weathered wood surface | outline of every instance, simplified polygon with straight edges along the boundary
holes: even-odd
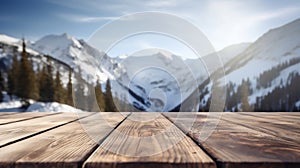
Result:
[[[20,112],[0,112],[0,116],[6,115],[10,115],[22,113]]]
[[[84,166],[88,168],[104,167],[180,167],[215,167],[213,160],[207,155],[190,139],[184,134],[168,120],[158,113],[134,113],[115,130],[91,156],[87,160]]]
[[[0,125],[8,124],[10,123],[22,121],[29,120],[35,118],[46,117],[44,116],[52,115],[61,114],[59,113],[49,112],[47,113],[35,112],[32,112],[28,113],[14,113],[14,116],[9,115],[9,113],[7,113],[4,115],[0,115]]]
[[[47,116],[40,118],[36,118],[19,122],[3,125],[0,126],[0,147],[2,147],[9,144],[14,142],[37,134],[54,128],[58,126],[66,124],[73,121],[77,120],[78,116],[74,113],[62,113],[60,114]],[[86,113],[82,115],[91,115],[91,113]]]
[[[233,123],[256,130],[272,135],[276,136],[278,138],[292,142],[296,144],[300,144],[300,118],[285,118],[282,113],[281,117],[276,116],[278,117],[270,116],[266,117],[254,115],[248,115],[248,113],[236,113],[238,114],[231,113],[233,114],[228,114],[223,116],[223,119],[229,122]],[[246,117],[244,116],[247,115]]]
[[[17,167],[21,168],[32,167],[109,167],[230,167],[300,167],[300,113],[217,113],[213,115],[206,113],[98,113],[0,113],[0,167]],[[204,135],[210,135],[207,139],[203,140]]]
[[[224,113],[220,119],[220,120],[208,117],[208,113],[199,113],[196,118],[196,120],[192,128],[188,134],[203,148],[213,157],[219,167],[293,167],[300,167],[300,145],[284,139],[284,133],[277,136],[264,131],[259,130],[253,118],[247,118],[247,116],[242,117],[240,114],[230,113]],[[207,139],[203,141],[199,141],[201,135],[211,131],[208,129],[202,129],[205,124],[210,124],[214,125],[215,121],[218,125]],[[178,119],[176,124],[182,129],[186,129],[184,123],[194,120],[187,115],[186,118]],[[173,114],[165,114],[169,119],[174,121],[175,119]],[[245,123],[249,124],[247,127],[241,124]],[[234,123],[227,120],[235,121]]]
[[[13,165],[19,168],[28,167],[35,167],[37,164],[41,167],[78,167],[98,145],[114,128],[114,127],[126,117],[121,116],[117,113],[106,113],[102,114],[98,113],[60,127],[37,135],[19,142],[0,148],[0,167],[8,167]],[[110,125],[106,124],[106,122],[103,118],[107,116],[110,116]]]

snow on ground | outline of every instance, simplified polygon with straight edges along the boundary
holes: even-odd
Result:
[[[13,100],[9,102],[4,102],[0,103],[0,112],[20,112],[23,110],[19,108],[22,106],[20,105],[22,105],[20,101],[18,100]]]
[[[26,112],[82,112],[82,111],[73,107],[68,105],[62,104],[56,102],[46,103],[40,102],[36,102],[32,104],[27,108]]]
[[[26,109],[26,112],[83,112],[80,110],[68,105],[62,104],[55,102],[43,103],[45,102],[36,102],[32,100],[30,100],[31,105]],[[6,92],[3,92],[3,102],[0,103],[0,112],[24,112],[24,109],[21,108],[22,104],[20,100],[20,98],[14,96],[11,98],[8,96]]]
[[[20,112],[23,110],[19,108],[22,106],[22,105],[19,98],[15,97],[12,97],[12,99],[5,93],[7,92],[3,92],[3,102],[0,103],[0,112]]]
[[[295,106],[299,108],[300,106],[300,100],[297,102],[296,102]]]

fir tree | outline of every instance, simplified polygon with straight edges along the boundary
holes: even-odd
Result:
[[[19,62],[17,58],[17,51],[14,49],[12,61],[12,65],[10,69],[8,69],[7,76],[7,88],[8,96],[9,94],[11,98],[12,96],[12,95],[16,94],[16,87],[18,74],[17,74],[19,70]]]
[[[3,100],[3,96],[2,91],[4,91],[5,90],[4,85],[4,81],[5,83],[3,76],[2,70],[0,70],[0,102],[4,101]]]
[[[250,107],[248,98],[249,94],[249,87],[247,83],[247,81],[246,83],[243,79],[241,87],[241,110],[245,112],[247,112],[251,111],[251,107]]]
[[[35,75],[31,61],[29,61],[27,52],[26,51],[26,47],[24,39],[23,40],[23,48],[21,56],[21,60],[19,65],[16,86],[16,92],[17,96],[21,97],[23,102],[23,103],[28,104],[28,99],[33,99],[37,100],[39,95],[36,83]]]
[[[84,93],[84,85],[82,83],[78,83],[77,85],[76,83],[75,99],[75,102],[76,108],[83,109],[81,110],[86,110],[86,101]]]
[[[105,111],[105,102],[104,95],[102,91],[102,87],[100,83],[99,82],[98,80],[96,87],[95,88],[95,94],[97,102],[98,108],[99,106],[100,111],[103,111],[101,112]]]
[[[79,68],[79,73],[77,74],[75,74],[76,81],[77,81],[74,92],[74,101],[76,108],[83,109],[81,110],[86,110],[86,100],[84,92],[85,87],[84,82],[84,81],[81,76],[81,71]]]
[[[100,111],[100,110],[97,105],[97,100],[95,99],[96,97],[95,93],[95,89],[93,85],[87,83],[87,89],[88,89],[86,97],[86,109],[89,111],[97,112]]]
[[[54,82],[52,74],[52,65],[50,61],[51,60],[48,60],[48,64],[43,67],[40,77],[39,81],[40,81],[39,87],[40,95],[40,101],[47,102],[53,102],[54,100],[54,91],[55,93],[54,86]]]
[[[116,112],[118,111],[114,103],[113,97],[111,91],[110,80],[108,79],[106,83],[105,101],[106,102],[105,105],[105,111],[108,112]]]
[[[65,93],[64,93],[65,91],[62,84],[61,77],[59,72],[59,68],[56,72],[55,83],[55,87],[54,85],[55,90],[54,97],[54,101],[61,103],[65,103],[65,101],[64,97]]]
[[[66,103],[67,104],[71,106],[74,106],[73,100],[73,96],[71,95],[73,95],[72,84],[72,72],[70,68],[69,73],[67,87],[66,99],[65,101]]]

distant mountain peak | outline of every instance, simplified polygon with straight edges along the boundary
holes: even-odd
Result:
[[[61,36],[66,38],[70,38],[72,37],[68,34],[66,33],[62,33],[64,34],[61,34]]]
[[[20,39],[15,38],[4,34],[0,34],[0,42],[1,42],[9,44],[14,44],[20,42]]]

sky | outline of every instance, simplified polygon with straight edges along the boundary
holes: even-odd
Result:
[[[24,37],[31,40],[36,40],[48,34],[58,34],[67,33],[81,39],[88,40],[91,35],[100,27],[107,23],[124,15],[138,12],[153,11],[164,12],[176,15],[188,21],[196,26],[203,32],[214,47],[218,50],[230,45],[243,42],[252,42],[271,29],[283,25],[300,17],[300,0],[201,0],[154,0],[150,1],[134,0],[57,0],[2,0],[0,7],[0,33],[20,38]],[[138,42],[144,46],[151,46],[151,43],[144,42]]]

